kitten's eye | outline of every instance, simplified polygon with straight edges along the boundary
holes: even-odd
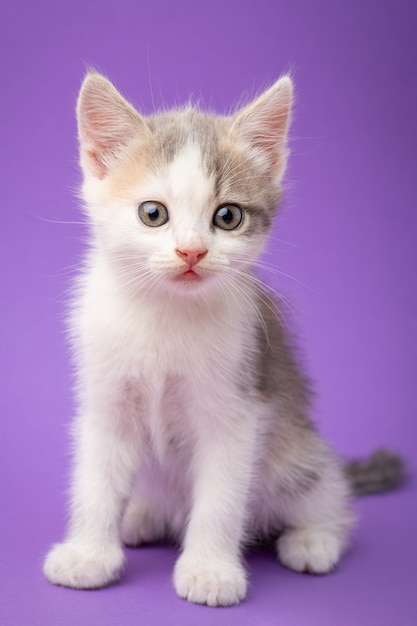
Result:
[[[164,225],[168,220],[168,212],[166,207],[161,203],[154,201],[145,201],[139,205],[138,210],[138,214],[141,221],[146,225],[152,227],[158,227]]]
[[[222,229],[227,230],[231,230],[235,229],[239,227],[242,221],[243,217],[243,212],[238,206],[234,205],[225,205],[218,208],[215,213],[213,219],[214,225]]]

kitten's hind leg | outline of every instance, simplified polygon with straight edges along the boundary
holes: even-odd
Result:
[[[324,574],[330,572],[336,566],[348,544],[350,532],[355,519],[349,505],[349,488],[341,466],[328,450],[324,456],[319,457],[318,467],[312,473],[315,477],[303,492],[301,482],[298,493],[295,488],[292,494],[286,493],[281,496],[283,506],[281,516],[285,529],[277,542],[277,551],[279,559],[283,565],[298,572],[306,572],[314,574]]]
[[[313,574],[325,574],[331,571],[335,567],[339,560],[344,547],[344,543],[337,534],[330,527],[329,529],[309,527],[310,528],[299,528],[287,529],[280,538],[277,543],[277,550],[280,562],[288,568],[298,572],[305,572]]]

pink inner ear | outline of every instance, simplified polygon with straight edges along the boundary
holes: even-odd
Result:
[[[81,150],[85,156],[85,163],[89,168],[91,173],[101,179],[105,176],[111,163],[129,142],[132,138],[137,130],[135,120],[123,117],[124,111],[102,110],[90,107],[90,110],[84,111],[80,119],[80,128]]]
[[[107,157],[111,155],[117,142],[117,138],[111,136],[112,127],[113,125],[111,116],[107,111],[101,110],[84,102],[80,112],[79,121],[79,131],[81,143],[81,151],[85,158],[85,164],[93,175],[101,179],[105,176],[107,169],[106,165]]]
[[[280,178],[284,171],[287,155],[286,141],[290,118],[292,95],[291,81],[288,77],[284,77],[246,108],[237,114],[233,128],[234,134],[243,138],[254,147],[262,151],[267,160],[271,173]]]
[[[248,129],[252,136],[252,140],[255,144],[259,145],[267,150],[272,150],[274,154],[278,153],[284,149],[288,130],[289,123],[290,109],[289,104],[273,101],[264,103],[259,107],[259,111],[255,111],[252,123],[249,115],[248,124]]]
[[[104,163],[100,160],[98,152],[92,149],[86,149],[85,152],[86,160],[91,173],[95,176],[100,179],[104,178],[106,171],[106,167]]]
[[[82,141],[94,146],[97,148],[97,153],[104,153],[109,150],[122,138],[118,136],[118,129],[114,127],[114,115],[107,111],[103,110],[101,111],[94,107],[86,107],[82,113],[80,119],[80,136]]]
[[[145,133],[144,124],[140,124],[141,118],[131,106],[104,77],[94,74],[87,76],[81,90],[78,105],[79,136],[81,145],[81,161],[83,166],[94,176],[102,178],[107,174],[109,168],[113,162],[138,132],[139,128]]]
[[[258,118],[257,123],[251,124],[245,134],[252,145],[262,150],[269,162],[271,171],[278,173],[285,165],[287,154],[287,150],[285,144],[287,135],[288,121],[288,116],[287,112],[279,111],[267,111],[268,117],[262,118]]]

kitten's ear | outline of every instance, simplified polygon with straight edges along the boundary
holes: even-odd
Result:
[[[264,158],[269,172],[280,181],[284,173],[288,154],[287,143],[287,136],[290,123],[293,94],[292,79],[288,76],[283,76],[258,98],[234,116],[231,131],[234,138],[242,141],[256,150],[259,155]]]
[[[78,130],[80,143],[80,160],[84,171],[98,178],[104,178],[114,162],[122,153],[124,149],[138,133],[143,136],[150,132],[145,122],[130,104],[126,101],[106,78],[95,72],[89,72],[85,78],[80,91],[77,107]]]

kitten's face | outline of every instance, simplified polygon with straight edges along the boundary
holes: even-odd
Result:
[[[120,282],[132,293],[163,288],[173,293],[197,294],[212,288],[223,288],[222,283],[233,282],[256,257],[261,250],[279,200],[281,179],[286,160],[285,137],[287,128],[291,93],[289,79],[284,79],[262,97],[231,119],[204,114],[191,108],[162,114],[146,119],[135,112],[103,77],[94,74],[87,76],[80,95],[79,108],[79,124],[81,144],[81,159],[85,175],[84,194],[98,243],[120,276]]]

